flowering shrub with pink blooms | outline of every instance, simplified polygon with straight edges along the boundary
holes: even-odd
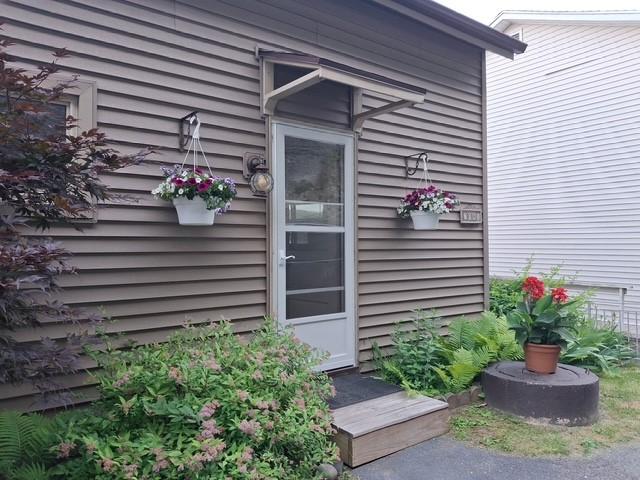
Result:
[[[455,207],[459,205],[459,201],[453,193],[447,192],[432,184],[424,188],[419,188],[406,195],[401,201],[401,205],[398,209],[398,212],[401,217],[408,217],[411,211],[429,211],[440,215],[451,212]]]
[[[320,360],[288,331],[278,333],[274,321],[267,320],[264,327],[247,342],[234,335],[229,324],[186,329],[172,337],[167,343],[143,346],[126,351],[112,351],[97,357],[104,371],[98,376],[102,397],[89,412],[70,423],[59,439],[60,449],[68,459],[57,467],[63,479],[311,479],[318,478],[317,466],[337,460],[337,449],[331,438],[332,432],[330,412],[326,400],[334,391],[326,374],[314,371]]]
[[[204,200],[208,210],[217,210],[217,214],[226,213],[237,193],[235,182],[230,178],[211,176],[202,169],[198,167],[193,170],[176,165],[173,169],[161,168],[166,179],[150,192],[158,198],[169,201],[175,198],[185,197],[191,200],[197,196]]]

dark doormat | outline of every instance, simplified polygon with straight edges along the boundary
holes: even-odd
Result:
[[[332,378],[336,391],[336,396],[329,400],[329,404],[332,409],[336,409],[364,401],[377,398],[403,390],[400,386],[393,385],[371,376],[366,376],[359,373],[346,373],[337,375]]]

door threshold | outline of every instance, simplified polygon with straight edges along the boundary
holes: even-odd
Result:
[[[357,373],[359,372],[359,368],[356,366],[350,366],[348,367],[342,367],[327,371],[326,372],[329,377],[332,378],[343,375]]]

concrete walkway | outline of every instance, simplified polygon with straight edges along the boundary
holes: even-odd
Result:
[[[544,480],[550,479],[567,480],[640,480],[640,445],[630,445],[607,450],[602,453],[581,459],[556,459],[524,458],[500,454],[473,447],[446,437],[441,437],[407,449],[356,469],[352,472],[361,480]]]

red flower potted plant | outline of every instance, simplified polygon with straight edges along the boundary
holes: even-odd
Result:
[[[522,286],[523,298],[516,309],[507,314],[507,319],[509,326],[515,333],[517,339],[523,346],[525,353],[525,365],[528,370],[536,373],[545,374],[555,373],[557,368],[561,351],[574,337],[575,325],[577,318],[575,311],[576,300],[570,300],[566,289],[561,287],[553,288],[547,292],[543,281],[534,276],[525,278]]]

